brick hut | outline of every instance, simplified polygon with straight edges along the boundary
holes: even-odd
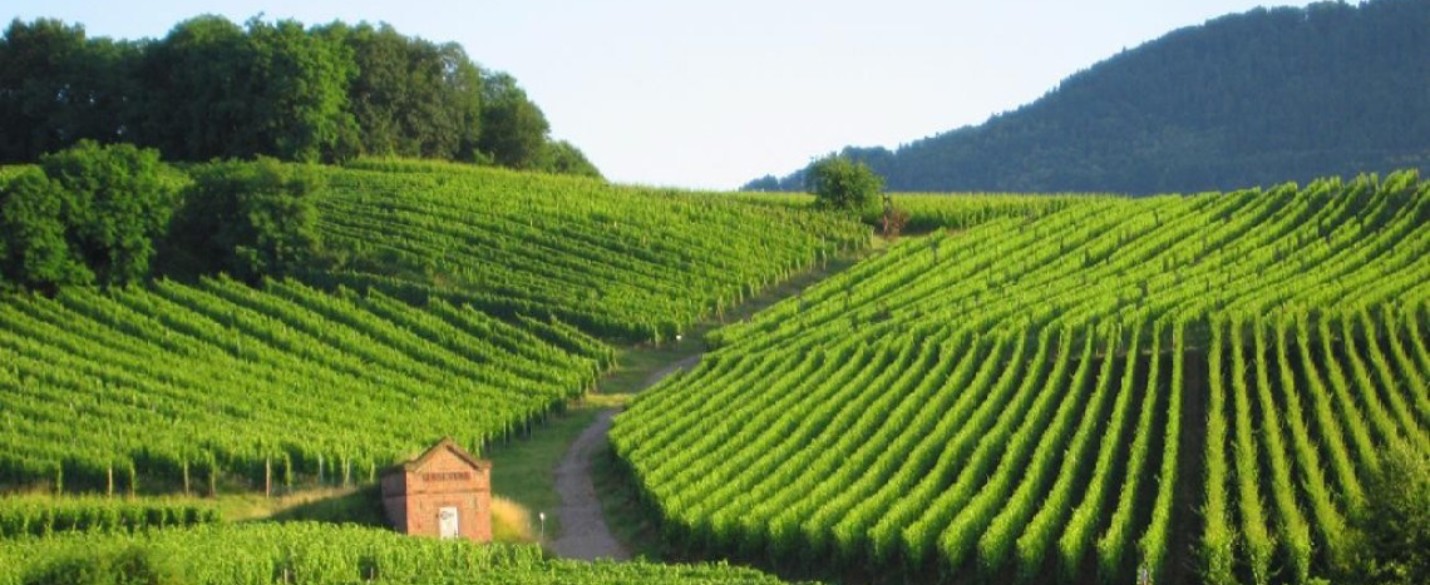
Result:
[[[383,500],[387,517],[397,530],[407,534],[451,538],[464,538],[479,542],[488,542],[492,539],[491,516],[490,462],[477,459],[458,446],[451,438],[445,438],[415,459],[384,471],[381,477]]]

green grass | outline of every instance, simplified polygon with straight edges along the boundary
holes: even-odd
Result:
[[[826,266],[792,278],[719,317],[703,320],[679,340],[658,344],[642,343],[618,349],[616,365],[600,382],[597,391],[569,404],[565,411],[533,426],[529,434],[496,446],[484,455],[493,462],[493,495],[511,500],[527,510],[532,521],[537,521],[541,512],[547,513],[545,538],[548,542],[560,534],[561,526],[555,512],[561,504],[555,488],[555,470],[571,445],[602,410],[623,407],[633,396],[654,381],[654,376],[671,365],[705,352],[704,334],[729,322],[741,320],[782,299],[796,294],[805,287],[853,264],[858,259],[851,256],[834,259]],[[614,472],[607,448],[597,453],[593,468],[594,480],[610,525],[615,535],[639,554],[655,557],[647,541],[651,540],[644,513],[634,506],[635,493],[631,484]]]
[[[178,501],[190,500],[215,503],[224,522],[286,521],[309,521],[335,523],[350,523],[368,526],[387,526],[382,507],[380,489],[377,484],[361,484],[348,487],[311,487],[272,497],[266,497],[261,491],[221,492],[215,497],[195,496],[165,496]]]
[[[884,238],[874,237],[865,252],[838,256],[823,266],[799,275],[752,298],[723,316],[702,321],[692,329],[691,334],[678,342],[658,346],[640,345],[624,348],[618,352],[617,368],[600,382],[600,393],[626,400],[649,385],[652,375],[677,361],[705,352],[704,335],[726,324],[743,320],[776,303],[855,264],[866,255],[879,253],[888,247]],[[637,558],[676,560],[667,558],[672,552],[663,546],[659,526],[652,520],[658,517],[642,503],[634,483],[606,443],[595,455],[592,468],[595,486],[607,523],[613,534]]]
[[[706,318],[692,327],[689,333],[678,340],[657,345],[645,343],[620,348],[617,353],[616,367],[600,381],[598,395],[616,399],[620,406],[633,395],[653,383],[652,376],[664,369],[684,359],[701,354],[707,349],[704,338],[707,333],[726,324],[746,319],[763,309],[783,299],[797,294],[806,287],[854,264],[859,258],[851,254],[835,258],[823,267],[818,267],[771,288],[719,316]],[[882,248],[882,239],[875,238],[869,249],[874,250]]]
[[[634,558],[643,558],[653,560],[668,560],[673,551],[662,545],[660,527],[656,520],[659,516],[640,499],[634,480],[628,473],[607,442],[596,454],[593,463],[593,480],[607,524],[615,538],[622,543]]]
[[[560,533],[560,523],[555,512],[560,505],[560,499],[555,489],[555,469],[576,437],[593,422],[601,409],[600,400],[574,402],[563,413],[551,416],[545,423],[534,427],[528,436],[494,448],[484,456],[492,462],[492,495],[511,500],[527,510],[531,519],[537,521],[539,513],[546,513],[546,541],[550,540]],[[531,526],[532,535],[539,532],[539,526]]]
[[[513,501],[528,511],[533,522],[539,522],[539,513],[546,512],[545,538],[548,542],[561,534],[560,520],[556,514],[561,502],[555,487],[555,470],[577,437],[594,422],[598,414],[604,410],[623,407],[634,393],[639,391],[654,374],[673,362],[701,353],[704,344],[691,337],[678,341],[657,346],[645,344],[623,348],[618,353],[617,366],[601,382],[598,391],[568,404],[564,412],[552,415],[544,421],[534,425],[528,434],[495,446],[484,456],[492,462],[493,495]],[[539,527],[532,525],[532,534],[539,533]]]

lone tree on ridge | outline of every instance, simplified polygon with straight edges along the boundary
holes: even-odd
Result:
[[[816,196],[816,205],[823,208],[850,211],[861,214],[865,212],[877,212],[879,194],[885,181],[867,165],[842,156],[831,156],[812,163],[808,174],[806,188]]]

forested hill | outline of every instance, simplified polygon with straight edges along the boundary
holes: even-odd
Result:
[[[1358,5],[1324,2],[1304,8],[1258,9],[1178,30],[1073,75],[1037,101],[973,127],[965,127],[910,143],[892,151],[882,148],[846,148],[843,153],[864,161],[886,177],[889,189],[930,191],[1113,192],[1140,194],[1218,190],[1402,168],[1430,169],[1430,4],[1420,0],[1372,0]],[[803,171],[778,180],[770,176],[750,182],[745,189],[801,190]]]
[[[165,160],[196,161],[264,155],[291,161],[341,161],[364,155],[434,158],[531,170],[598,176],[598,172],[572,144],[551,139],[545,115],[509,74],[478,67],[458,45],[405,36],[386,25],[332,23],[311,28],[290,20],[267,22],[255,17],[241,26],[219,16],[200,16],[177,24],[164,38],[132,41],[87,36],[83,26],[50,19],[11,22],[0,39],[0,164],[34,162],[41,154],[62,150],[84,139],[157,148]]]

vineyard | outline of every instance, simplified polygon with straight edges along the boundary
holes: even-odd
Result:
[[[906,230],[911,233],[922,233],[938,229],[961,230],[998,218],[1009,217],[1034,218],[1094,199],[1109,198],[1109,196],[1089,194],[1072,194],[954,193],[897,193],[893,197],[896,208],[907,215]],[[811,206],[815,198],[810,194],[741,192],[732,196],[741,200],[764,205],[803,208]],[[882,210],[872,210],[862,216],[864,222],[877,226],[882,218]]]
[[[240,25],[213,13],[178,22],[164,38],[115,41],[56,18],[13,19],[0,41],[0,585],[589,584],[774,584],[803,579],[867,585],[1273,585],[1430,585],[1430,187],[1425,98],[1427,0],[1367,0],[1225,14],[1078,72],[1037,102],[895,148],[847,146],[782,179],[768,174],[731,193],[609,183],[509,74],[477,65],[459,43],[405,36],[386,24],[306,24],[261,13]],[[564,24],[507,7],[474,7],[503,33]],[[657,164],[605,142],[617,177]],[[690,29],[722,15],[642,12]],[[980,193],[897,193],[954,181]],[[793,24],[842,28],[829,9]],[[668,98],[680,80],[666,75],[644,98]],[[656,119],[649,112],[617,121],[627,134]],[[849,36],[818,33],[822,55]],[[636,30],[615,32],[622,45],[649,41]],[[520,35],[556,46],[579,37]]]
[[[212,503],[199,501],[159,500],[132,500],[95,496],[82,496],[62,499],[30,496],[14,496],[0,499],[0,539],[28,536],[41,537],[73,532],[131,532],[220,522],[220,512]]]
[[[547,559],[538,547],[499,545],[478,546],[468,542],[410,538],[380,529],[299,523],[283,524],[218,525],[133,535],[88,534],[44,539],[0,540],[0,585],[44,583],[116,582],[105,574],[125,575],[134,582],[189,583],[195,585],[267,585],[277,583],[302,583],[316,585],[379,582],[389,583],[508,584],[626,584],[630,583],[773,584],[781,581],[753,570],[720,565],[662,565],[645,562],[593,562]]]
[[[320,202],[320,230],[338,268],[311,275],[312,283],[378,288],[398,297],[420,299],[433,294],[497,315],[553,316],[600,338],[658,342],[675,337],[701,318],[733,307],[749,296],[839,252],[867,245],[870,230],[854,221],[803,209],[752,206],[718,195],[611,186],[594,180],[499,171],[432,162],[363,160],[327,174],[330,188]]]
[[[112,492],[159,491],[214,492],[226,475],[259,489],[305,482],[344,485],[370,479],[383,466],[448,434],[473,451],[518,432],[587,390],[613,365],[614,350],[599,338],[660,341],[843,249],[865,246],[869,230],[854,221],[800,209],[755,206],[710,195],[611,186],[595,181],[431,162],[363,160],[346,167],[315,168],[324,178],[317,202],[324,257],[296,270],[293,278],[252,287],[221,277],[186,283],[168,280],[106,291],[66,287],[55,298],[19,294],[0,302],[0,485],[47,485],[56,490]]]
[[[675,548],[763,560],[785,567],[835,566],[869,575],[913,576],[916,581],[1131,581],[1144,571],[1158,582],[1308,582],[1346,561],[1348,520],[1366,505],[1364,484],[1389,444],[1430,453],[1430,184],[1403,174],[1220,194],[1135,200],[1095,198],[1036,213],[1011,213],[901,243],[745,321],[712,333],[713,351],[695,369],[644,393],[617,419],[610,438]]]
[[[712,350],[695,369],[640,395],[610,432],[615,450],[674,550],[767,562],[781,568],[829,567],[873,580],[1127,582],[1144,572],[1159,582],[1313,582],[1353,557],[1352,520],[1373,503],[1368,493],[1390,447],[1430,451],[1430,182],[1399,174],[1230,193],[1131,200],[1111,197],[904,196],[912,236],[756,315],[707,335]],[[317,204],[323,256],[290,276],[253,286],[221,277],[7,296],[0,314],[0,487],[108,494],[279,489],[370,482],[381,468],[447,434],[474,452],[515,436],[595,385],[616,359],[610,341],[661,342],[840,252],[865,247],[870,230],[859,222],[809,209],[805,198],[775,195],[728,197],[606,185],[587,180],[417,162],[363,160],[323,170]],[[353,528],[222,525],[211,508],[184,504],[136,506],[99,497],[43,506],[8,497],[0,509],[0,533],[0,583],[33,582],[93,550],[118,560],[139,550],[174,561],[201,582],[345,582],[385,577],[463,582],[487,570],[510,582],[765,581],[764,575],[721,567],[580,564],[545,560],[535,549],[455,547]],[[179,551],[238,550],[209,573]]]
[[[509,434],[588,389],[613,358],[609,348],[562,322],[524,319],[517,325],[437,300],[420,309],[377,293],[332,295],[291,281],[269,282],[261,291],[225,278],[190,286],[171,282],[107,291],[68,289],[53,299],[17,296],[0,305],[0,351],[7,357],[0,369],[0,475],[7,485],[45,483],[60,491],[134,492],[144,488],[211,492],[224,473],[249,480],[251,486],[290,485],[301,478],[334,485],[371,479],[380,468],[448,434],[473,450]]]

